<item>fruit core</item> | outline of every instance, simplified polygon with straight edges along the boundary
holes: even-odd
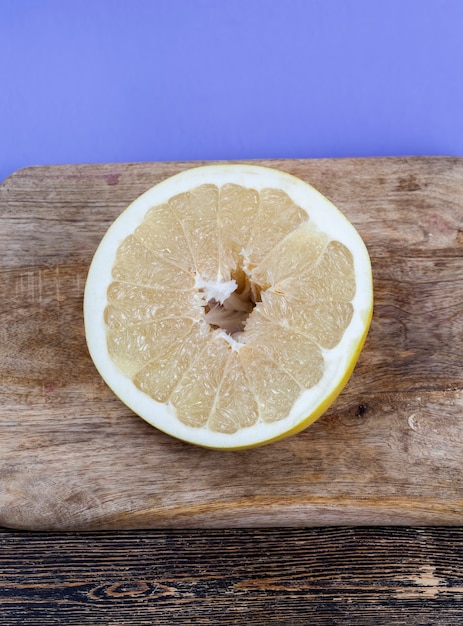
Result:
[[[221,330],[234,340],[239,340],[239,335],[244,329],[247,319],[252,312],[257,302],[261,301],[261,288],[258,284],[254,283],[244,269],[240,267],[232,273],[232,278],[229,282],[218,279],[215,283],[206,282],[199,275],[196,279],[196,285],[203,298],[204,318],[212,330]]]

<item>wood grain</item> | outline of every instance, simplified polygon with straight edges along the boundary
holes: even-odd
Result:
[[[461,622],[463,594],[463,530],[435,528],[315,528],[309,529],[215,530],[189,531],[182,530],[79,534],[18,533],[0,532],[0,625],[13,626],[26,624],[82,626],[86,625],[125,626],[186,624],[213,625],[252,624],[257,626],[286,625],[352,626],[378,624],[393,626],[455,626]]]
[[[82,298],[88,264],[107,226],[133,198],[160,180],[195,163],[82,165],[31,168],[17,172],[0,186],[0,262],[2,287],[0,353],[0,524],[11,528],[62,530],[196,527],[301,526],[369,524],[456,525],[463,523],[463,490],[460,479],[463,454],[463,159],[449,158],[259,161],[292,173],[312,183],[338,205],[357,227],[371,252],[375,287],[375,309],[370,334],[352,379],[335,404],[317,423],[296,437],[260,449],[231,453],[202,450],[176,441],[156,431],[126,409],[101,381],[87,353],[83,329]]]

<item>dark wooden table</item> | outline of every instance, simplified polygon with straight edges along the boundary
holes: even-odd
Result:
[[[23,625],[102,625],[133,626],[159,624],[229,624],[278,625],[311,624],[336,625],[344,624],[431,625],[457,626],[463,622],[463,528],[343,527],[334,528],[291,529],[136,531],[89,533],[36,533],[0,530],[0,624],[7,626]]]

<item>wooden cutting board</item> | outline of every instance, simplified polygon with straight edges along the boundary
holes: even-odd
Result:
[[[83,331],[82,298],[88,265],[103,233],[125,206],[142,192],[164,178],[199,163],[155,163],[38,167],[18,171],[0,185],[0,268],[1,272],[0,381],[0,525],[25,529],[126,529],[133,528],[354,525],[463,525],[463,158],[391,158],[387,159],[298,160],[262,161],[258,163],[283,169],[310,182],[342,209],[360,231],[371,253],[375,288],[375,307],[371,331],[352,379],[333,407],[308,430],[285,441],[254,450],[227,453],[195,448],[156,431],[124,407],[100,379],[88,355]]]

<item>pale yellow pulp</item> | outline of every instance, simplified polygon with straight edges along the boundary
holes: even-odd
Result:
[[[217,432],[230,433],[259,422],[274,422],[286,418],[302,391],[315,386],[324,374],[324,353],[338,344],[353,315],[353,301],[356,289],[353,259],[349,249],[313,227],[306,212],[292,202],[286,193],[277,189],[254,190],[235,184],[205,184],[173,197],[166,203],[150,209],[142,223],[119,245],[107,295],[105,318],[109,354],[118,367],[144,392],[159,402],[174,405],[179,421],[194,427],[205,427]]]

